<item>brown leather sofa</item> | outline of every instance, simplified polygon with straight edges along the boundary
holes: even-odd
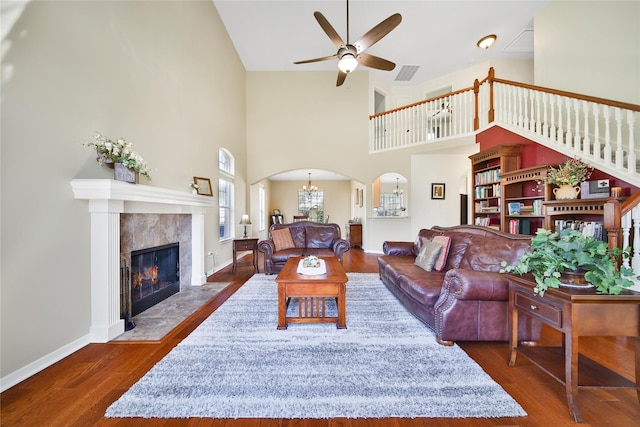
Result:
[[[264,254],[264,272],[269,275],[281,270],[288,259],[293,256],[330,256],[335,255],[342,264],[342,254],[349,250],[349,244],[346,240],[341,238],[341,228],[336,224],[332,223],[324,224],[307,221],[301,221],[288,224],[272,224],[269,230],[269,239],[260,241],[257,249]],[[293,243],[295,247],[280,250],[276,250],[276,245],[272,238],[272,231],[285,229],[289,229]]]
[[[409,311],[435,331],[437,341],[444,345],[452,345],[454,341],[508,341],[508,285],[507,276],[499,272],[503,260],[513,265],[530,246],[530,236],[504,234],[489,227],[469,226],[436,227],[421,230],[415,242],[383,242],[384,255],[378,258],[380,278],[387,287]],[[438,235],[449,236],[451,240],[443,271],[426,271],[413,263],[425,242]],[[524,341],[537,341],[540,337],[541,323],[526,316],[520,316],[519,338]]]

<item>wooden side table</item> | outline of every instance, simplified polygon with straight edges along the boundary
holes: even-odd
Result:
[[[244,238],[240,239],[233,239],[233,267],[232,272],[235,273],[237,266],[253,265],[255,271],[259,273],[258,260],[258,238]],[[252,251],[252,259],[251,263],[238,263],[237,257],[238,253],[243,251]]]
[[[565,384],[568,407],[575,422],[582,422],[578,397],[578,388],[635,388],[640,401],[640,293],[624,289],[620,295],[599,295],[591,288],[585,290],[573,288],[547,289],[542,298],[533,292],[535,281],[531,278],[509,275],[509,299],[510,355],[509,366],[515,366],[516,355],[520,353],[561,383]],[[635,383],[608,369],[583,355],[579,354],[579,336],[624,336],[635,337]],[[518,346],[518,315],[534,316],[552,328],[563,333],[563,347],[533,346]]]

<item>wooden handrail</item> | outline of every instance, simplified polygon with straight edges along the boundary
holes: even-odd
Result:
[[[597,103],[619,108],[640,112],[640,105],[616,101],[595,97],[588,96],[570,92],[552,89],[513,81],[495,78],[493,81],[518,87],[535,90],[552,94],[573,98],[590,102]]]
[[[622,203],[621,208],[621,215],[624,216],[640,203],[640,191],[637,191],[634,193]]]
[[[406,109],[410,108],[430,102],[456,95],[462,93],[473,90],[473,87],[471,87],[462,89],[443,95],[432,98],[407,105],[400,107],[387,111],[369,116],[370,120],[374,118],[380,117],[386,115]]]

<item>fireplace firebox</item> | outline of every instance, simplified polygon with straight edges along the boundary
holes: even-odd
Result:
[[[131,252],[130,282],[131,302],[131,315],[134,316],[144,311],[174,294],[180,291],[179,244],[178,242]]]

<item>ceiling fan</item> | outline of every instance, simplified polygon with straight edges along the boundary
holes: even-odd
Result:
[[[341,86],[344,82],[348,73],[352,72],[359,64],[372,68],[388,71],[395,69],[395,64],[385,59],[372,55],[363,52],[384,37],[400,24],[402,18],[399,13],[394,14],[378,24],[366,33],[358,40],[352,44],[349,43],[349,1],[347,0],[347,42],[345,43],[325,17],[318,11],[314,12],[315,17],[321,27],[330,39],[338,48],[337,53],[333,55],[296,62],[293,64],[301,64],[317,62],[329,60],[337,58],[339,71],[336,86]]]

